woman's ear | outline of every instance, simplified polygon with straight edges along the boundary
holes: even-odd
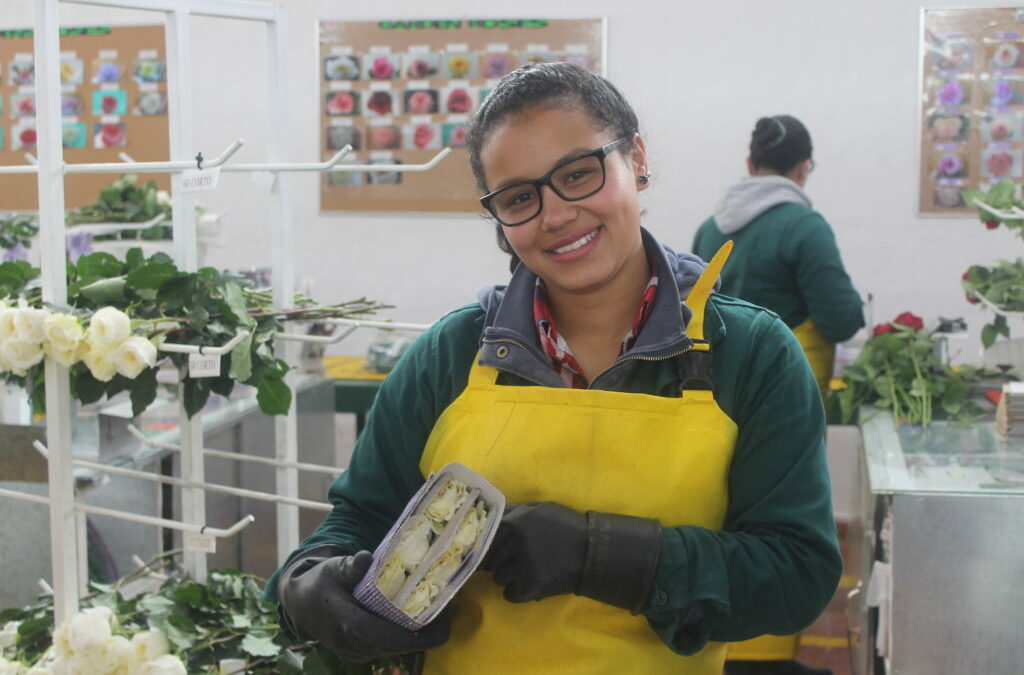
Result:
[[[746,164],[749,175],[753,176],[755,173],[755,169],[752,161],[749,155],[746,159]]]
[[[633,147],[630,156],[630,166],[634,174],[639,190],[645,190],[649,183],[650,172],[648,167],[645,144],[639,134],[634,134]]]

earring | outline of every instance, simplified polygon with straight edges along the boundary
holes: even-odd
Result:
[[[647,185],[650,180],[650,174],[644,174],[638,175],[638,182],[642,185]]]

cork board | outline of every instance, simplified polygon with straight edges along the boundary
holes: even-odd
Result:
[[[605,42],[606,20],[598,18],[554,20],[440,20],[319,23],[318,73],[322,158],[329,158],[348,142],[357,150],[345,159],[346,163],[381,164],[381,172],[327,172],[321,178],[321,211],[479,212],[480,206],[464,143],[465,127],[482,100],[502,74],[530,61],[573,61],[603,76],[606,69]],[[446,145],[454,151],[431,171],[402,173],[387,170],[388,165],[425,163]]]
[[[964,214],[977,212],[964,203],[960,193],[964,189],[985,189],[1006,177],[1018,184],[1024,183],[1024,8],[978,8],[974,9],[922,9],[920,63],[920,136],[919,214]]]
[[[169,136],[166,97],[166,56],[163,25],[74,28],[61,28],[61,74],[64,157],[67,163],[121,162],[117,154],[124,151],[138,161],[163,161],[169,159]],[[0,30],[0,165],[25,165],[24,152],[36,153],[33,138],[35,133],[34,98],[35,86],[32,30]],[[38,206],[37,177],[33,174],[0,175],[0,210],[36,210]],[[68,174],[65,179],[65,204],[69,208],[95,203],[99,192],[121,174]],[[162,189],[169,189],[170,177],[166,174],[142,174],[139,181],[155,180]]]

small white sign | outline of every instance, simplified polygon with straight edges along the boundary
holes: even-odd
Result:
[[[368,52],[371,54],[379,55],[383,55],[390,54],[391,50],[390,46],[384,45],[375,45],[369,47]]]
[[[468,123],[469,119],[468,115],[462,114],[453,114],[447,116],[447,121],[451,123]]]
[[[208,534],[196,532],[184,532],[183,541],[185,551],[211,554],[216,552],[216,539],[212,534]]]
[[[157,83],[151,82],[145,82],[137,84],[139,92],[156,92],[159,88]]]
[[[120,116],[116,115],[101,115],[100,118],[100,124],[116,124],[120,123]]]
[[[14,61],[22,62],[27,61],[32,62],[34,57],[32,53],[16,53],[13,58]]]
[[[532,53],[541,53],[550,51],[547,44],[528,44],[525,51]]]
[[[276,180],[276,176],[273,172],[267,171],[255,171],[250,174],[250,181],[254,184],[268,190],[272,190]]]
[[[78,54],[73,50],[71,51],[61,51],[60,56],[62,60],[66,60],[75,59]]]
[[[329,91],[350,91],[352,88],[352,81],[331,81],[328,86]]]
[[[210,355],[193,353],[189,355],[189,378],[219,377],[220,369],[221,357],[218,355]]]
[[[138,53],[138,57],[141,59],[154,59],[158,58],[158,51],[153,49],[147,50],[140,50]]]
[[[118,56],[118,50],[114,49],[103,49],[98,52],[98,59],[116,59]]]
[[[496,53],[507,53],[509,50],[509,45],[504,43],[493,43],[486,46],[486,51]]]
[[[219,180],[220,166],[207,169],[190,169],[183,172],[181,179],[181,189],[185,192],[191,192],[215,190]],[[192,360],[190,355],[190,373],[191,369]],[[215,374],[205,376],[217,376]]]
[[[407,87],[409,89],[425,89],[429,88],[429,81],[425,80],[412,80],[408,82]]]
[[[569,54],[587,54],[589,50],[588,46],[584,44],[567,44],[565,47],[565,52]]]
[[[370,82],[369,87],[370,91],[391,91],[391,82]]]
[[[353,126],[353,120],[350,118],[332,118],[329,123],[330,126],[346,126],[350,127]]]
[[[432,123],[432,119],[430,115],[415,115],[410,117],[410,123],[415,125],[428,124]]]
[[[67,117],[62,117],[62,122],[71,124],[72,123],[77,123],[80,119],[76,116],[65,116]]]
[[[61,85],[61,92],[64,94],[70,94],[74,93],[76,89],[76,85],[70,84]]]
[[[389,116],[384,116],[386,117],[373,118],[369,120],[369,125],[374,127],[379,126],[387,126],[393,124],[393,119]]]
[[[452,43],[447,45],[445,51],[449,53],[464,53],[468,51],[468,45],[464,43]]]
[[[18,93],[23,94],[31,94],[35,93],[35,89],[34,85],[23,85],[18,87]]]
[[[370,153],[370,160],[389,161],[393,159],[394,157],[393,153],[389,151],[376,151]]]
[[[118,90],[121,86],[117,83],[102,83],[99,85],[99,89],[105,91],[109,91]]]
[[[430,45],[410,45],[407,50],[409,54],[425,54],[430,52]]]
[[[342,45],[338,45],[330,47],[330,53],[333,55],[347,56],[352,54],[353,50],[352,46]]]

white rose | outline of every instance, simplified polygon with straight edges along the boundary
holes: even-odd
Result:
[[[385,564],[381,570],[377,580],[377,586],[381,593],[390,599],[394,599],[399,590],[406,580],[406,575],[404,566],[401,560],[396,554],[391,557]]]
[[[459,525],[452,546],[452,550],[458,550],[463,554],[471,549],[475,544],[483,527],[486,522],[486,509],[483,504],[482,500],[478,500],[473,509],[468,512],[463,520]]]
[[[457,480],[451,479],[434,497],[423,512],[433,523],[434,532],[440,532],[448,521],[452,518],[467,496],[467,487]]]
[[[245,672],[249,662],[245,659],[221,659],[218,664],[219,675],[237,675]]]
[[[405,531],[401,536],[395,550],[395,555],[399,558],[406,569],[411,571],[420,563],[428,550],[431,542],[431,523],[426,516],[420,515],[413,518]]]
[[[0,650],[5,649],[3,648],[14,646],[18,640],[18,628],[21,622],[10,621],[4,624],[2,631],[0,631]]]
[[[90,347],[82,360],[89,370],[93,377],[102,382],[109,382],[117,373],[117,366],[114,360],[114,350],[97,348],[90,346]]]
[[[68,352],[73,352],[78,349],[84,338],[85,334],[80,322],[77,317],[67,314],[51,314],[45,318],[44,323],[45,340],[48,346],[54,350]]]
[[[447,550],[434,564],[426,574],[424,578],[438,584],[439,588],[444,588],[455,573],[459,568],[462,562],[462,555],[460,550]]]
[[[0,307],[0,341],[14,337],[15,330],[14,321],[16,314],[16,309],[4,305],[3,307]]]
[[[91,346],[95,348],[110,348],[118,345],[131,335],[131,323],[129,317],[123,312],[112,307],[103,307],[94,313],[89,322],[88,335]]]
[[[165,654],[142,664],[141,668],[137,671],[138,675],[187,675],[185,667],[181,660],[176,656],[169,654]]]
[[[114,617],[112,611],[105,607],[92,607],[81,611],[69,619],[67,638],[72,654],[77,654],[88,651],[93,647],[101,648],[104,643],[111,637],[111,626]]]
[[[45,310],[23,307],[11,311],[14,313],[13,319],[14,337],[20,340],[42,343],[46,336],[45,327],[45,321],[49,313]]]
[[[415,618],[422,614],[429,607],[440,590],[440,586],[435,582],[431,580],[423,579],[412,591],[409,596],[401,606],[401,610],[409,616]]]
[[[53,636],[53,643],[55,651],[59,659],[67,658],[71,657],[71,647],[68,638],[68,624],[65,622],[54,631]]]
[[[156,200],[158,205],[165,206],[170,206],[173,204],[171,196],[168,192],[163,190],[159,190],[156,195]]]
[[[18,675],[22,670],[20,665],[16,662],[8,661],[1,656],[0,657],[0,675]]]
[[[113,352],[112,358],[118,372],[125,377],[132,379],[136,377],[145,369],[155,364],[157,352],[156,348],[148,339],[138,336],[132,336],[121,343]]]
[[[147,661],[155,659],[168,653],[169,651],[169,645],[165,636],[161,630],[155,628],[138,633],[132,636],[131,641],[140,660]]]
[[[134,645],[125,637],[117,635],[108,639],[102,646],[103,654],[103,672],[112,675],[134,675],[138,668],[140,661]]]
[[[2,361],[7,370],[19,376],[25,376],[28,369],[40,362],[45,354],[41,343],[11,338],[0,343],[0,352],[2,352]]]

